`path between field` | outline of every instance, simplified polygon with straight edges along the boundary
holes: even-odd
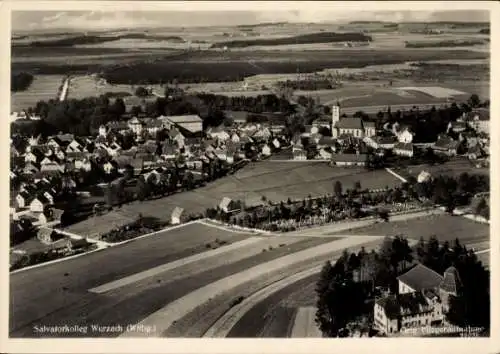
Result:
[[[263,239],[259,237],[251,237],[251,238],[218,248],[218,249],[207,251],[184,258],[143,271],[99,286],[88,290],[94,293],[102,293],[122,287],[154,276],[201,260],[218,255],[220,255],[242,247],[260,242]]]
[[[268,273],[292,266],[293,264],[306,261],[312,258],[357,246],[367,242],[374,241],[373,237],[355,237],[357,238],[342,239],[301,251],[269,261],[219,280],[196,290],[185,296],[169,304],[163,308],[149,316],[139,323],[139,325],[150,326],[156,326],[156,335],[159,336],[167,330],[176,321],[189,314],[194,308],[231,289],[263,276]],[[120,337],[135,337],[148,336],[148,333],[132,332],[125,332]]]
[[[210,220],[211,221],[205,220],[200,220],[199,223],[209,227],[211,227],[222,230],[228,232],[244,234],[248,234],[249,232],[260,233],[259,230],[253,230],[253,231],[250,229],[246,231],[244,230],[239,230],[235,228],[227,227],[224,225],[219,224]]]
[[[215,322],[210,329],[205,333],[203,337],[214,338],[226,337],[231,330],[245,314],[259,302],[270,296],[271,294],[276,292],[285,287],[310,276],[319,273],[321,270],[322,266],[318,266],[295,274],[289,277],[272,284],[265,288],[253,294],[242,302],[242,303],[233,307]]]
[[[294,323],[291,333],[291,338],[322,338],[322,334],[315,322],[315,317],[316,307],[300,307],[297,312]]]
[[[407,180],[403,177],[395,172],[391,169],[389,168],[385,168],[386,171],[403,182],[406,183],[407,183]]]

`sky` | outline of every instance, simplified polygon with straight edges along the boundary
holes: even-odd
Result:
[[[13,31],[26,30],[74,29],[79,30],[100,30],[122,28],[147,27],[182,27],[223,25],[230,26],[268,22],[345,22],[357,20],[391,21],[395,22],[454,21],[489,21],[488,12],[484,11],[456,10],[448,11],[355,11],[348,9],[326,9],[312,6],[309,8],[303,8],[295,10],[257,10],[251,11],[247,10],[221,11],[208,10],[182,11],[72,11],[12,11],[12,25]]]

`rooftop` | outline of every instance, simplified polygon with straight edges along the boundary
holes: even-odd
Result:
[[[361,118],[357,117],[353,117],[351,118],[342,118],[336,123],[336,127],[340,129],[363,129],[363,122]]]
[[[443,279],[441,275],[427,267],[421,264],[417,264],[417,265],[407,272],[398,277],[398,280],[402,282],[410,287],[416,291],[420,291],[426,289],[438,288]]]

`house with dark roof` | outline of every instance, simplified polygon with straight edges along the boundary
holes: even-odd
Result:
[[[420,291],[424,289],[438,289],[439,286],[443,278],[440,274],[421,264],[418,264],[411,269],[397,278],[398,282],[398,290],[400,294],[411,292]]]

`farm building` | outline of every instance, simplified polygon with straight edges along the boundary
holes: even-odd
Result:
[[[409,143],[404,143],[400,142],[396,144],[395,143],[393,151],[395,155],[410,157],[412,157],[414,153],[413,144]]]
[[[175,207],[171,215],[171,223],[172,225],[176,225],[180,224],[185,221],[185,216],[184,209],[180,207]]]

